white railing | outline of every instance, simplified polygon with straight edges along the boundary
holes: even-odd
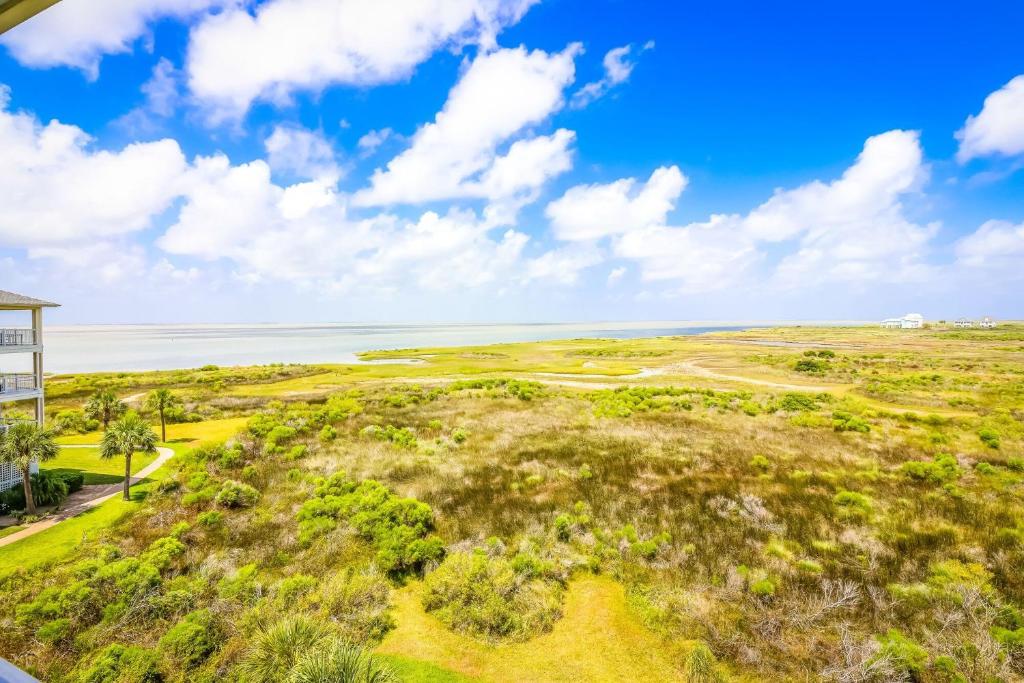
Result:
[[[30,328],[0,328],[0,347],[21,346],[34,346],[36,343],[36,333],[34,329]]]
[[[26,373],[19,373],[15,374],[4,374],[0,375],[0,394],[10,394],[31,391],[37,389],[36,377],[32,374]]]

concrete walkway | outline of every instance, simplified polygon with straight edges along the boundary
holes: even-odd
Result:
[[[62,508],[47,518],[34,523],[15,533],[0,539],[0,547],[11,544],[52,527],[64,520],[80,514],[122,494],[123,482],[115,484],[84,486],[81,490],[72,494],[66,499]],[[158,457],[150,464],[130,477],[130,485],[134,485],[146,478],[166,463],[174,454],[170,448],[158,447]],[[66,445],[61,448],[95,448],[95,445]]]

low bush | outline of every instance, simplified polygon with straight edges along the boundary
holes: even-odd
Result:
[[[931,462],[925,461],[909,461],[902,464],[899,471],[912,479],[940,484],[944,484],[959,479],[963,472],[954,456],[947,454],[940,454],[935,456]]]
[[[870,431],[870,426],[863,418],[844,411],[834,411],[832,417],[832,424],[834,431],[841,432],[857,432],[866,433]]]
[[[482,551],[453,553],[434,571],[426,577],[423,598],[423,607],[454,630],[484,638],[491,641],[512,640],[524,640],[549,630],[561,615],[561,586],[554,582],[525,576],[517,572],[512,563],[501,557],[490,557]]]
[[[159,670],[157,652],[139,647],[129,647],[119,644],[111,644],[90,660],[92,663],[80,675],[78,679],[79,683],[160,683],[162,677]]]
[[[979,438],[984,445],[992,449],[1000,449],[1000,434],[996,430],[989,428],[982,428],[977,433]]]
[[[829,362],[813,358],[803,358],[793,363],[793,369],[798,372],[810,374],[824,374],[829,368]]]
[[[220,645],[221,637],[208,610],[200,610],[189,614],[169,629],[159,641],[158,649],[164,656],[172,668],[194,669],[203,663]]]
[[[357,571],[350,569],[336,575],[325,583],[317,596],[324,614],[336,624],[341,635],[351,642],[363,644],[376,644],[396,625],[390,614],[391,600],[391,588],[385,577],[375,571]]]
[[[61,473],[42,470],[37,474],[31,474],[30,479],[34,501],[37,506],[53,506],[60,505],[67,497],[71,491],[71,485],[77,483],[79,489],[85,478],[80,475],[67,477]],[[24,510],[26,506],[24,488],[21,484],[0,494],[0,511],[8,510],[13,511]]]
[[[851,519],[860,520],[866,519],[871,513],[873,508],[871,499],[867,496],[857,492],[844,490],[836,494],[833,499],[833,503],[840,517]]]
[[[426,504],[411,498],[399,498],[384,485],[372,479],[356,484],[341,471],[328,478],[318,480],[313,497],[302,505],[298,514],[300,542],[307,544],[317,537],[334,529],[338,520],[346,520],[364,538],[372,542],[377,549],[376,562],[385,572],[398,574],[421,570],[427,563],[440,560],[445,551],[440,539],[430,533],[434,527],[433,510]]]
[[[390,424],[383,427],[376,425],[370,425],[362,429],[360,433],[365,436],[382,441],[386,441],[402,448],[415,448],[417,445],[416,435],[410,428],[406,427],[398,428]]]
[[[259,497],[259,492],[253,487],[247,484],[231,480],[227,480],[221,486],[215,498],[216,503],[222,507],[233,508],[250,507],[255,504]]]

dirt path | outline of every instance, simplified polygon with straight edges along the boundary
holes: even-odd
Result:
[[[701,358],[689,360],[659,368],[657,374],[670,374],[671,372],[682,371],[681,374],[687,374],[695,376],[770,387],[787,390],[813,392],[825,392],[848,388],[848,385],[815,385],[797,384],[778,382],[722,373],[704,367],[698,364]]]
[[[0,548],[41,532],[65,520],[97,506],[122,493],[123,482],[118,484],[86,486],[69,496],[60,510],[50,517],[34,523],[15,533],[0,539]],[[175,454],[170,448],[158,447],[159,456],[150,464],[132,476],[130,484],[135,485],[157,470]],[[62,448],[95,448],[95,445],[67,445]]]

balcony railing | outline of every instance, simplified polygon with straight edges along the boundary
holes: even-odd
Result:
[[[37,387],[36,379],[35,375],[27,373],[21,373],[17,374],[4,374],[0,375],[0,394],[11,394],[34,391]]]
[[[0,347],[25,346],[34,346],[36,343],[36,333],[34,329],[28,328],[0,328]]]

